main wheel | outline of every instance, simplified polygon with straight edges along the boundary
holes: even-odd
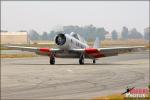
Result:
[[[79,64],[84,64],[84,59],[79,59]]]
[[[51,65],[55,64],[55,58],[50,58],[50,63]]]

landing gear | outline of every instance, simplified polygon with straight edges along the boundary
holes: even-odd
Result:
[[[84,64],[84,55],[81,55],[79,59],[79,64]]]
[[[51,55],[50,58],[50,64],[53,65],[55,64],[55,59],[54,55]]]
[[[95,58],[94,60],[93,58],[93,64],[97,63],[96,62]]]

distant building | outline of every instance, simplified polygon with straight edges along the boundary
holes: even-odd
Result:
[[[105,39],[108,40],[112,40],[112,35],[113,34],[109,33],[105,35]],[[117,36],[118,34],[118,39],[121,39],[121,33],[118,32]]]
[[[28,37],[28,33],[26,32],[2,32],[0,33],[1,37],[1,44],[27,44],[29,41]]]
[[[118,33],[118,39],[121,39],[122,37],[121,33],[119,31]]]
[[[146,32],[150,33],[150,27],[148,27],[144,29],[144,32]]]
[[[0,30],[0,32],[9,32],[6,30]]]
[[[111,33],[107,33],[105,36],[106,41],[107,40],[111,40],[112,38],[112,37]]]

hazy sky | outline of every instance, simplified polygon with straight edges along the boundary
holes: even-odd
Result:
[[[117,31],[121,31],[123,26],[127,26],[130,30],[131,29],[135,27],[138,31],[143,32],[143,29],[149,26],[149,1],[69,1],[21,1],[23,2],[15,1],[2,1],[1,6],[1,29],[4,30],[12,31],[27,30],[34,29],[39,32],[47,31],[48,32],[53,29],[59,28],[64,25],[76,25],[83,26],[87,25],[92,24],[97,27],[103,27],[109,32],[116,28]]]

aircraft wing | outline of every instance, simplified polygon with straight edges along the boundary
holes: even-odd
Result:
[[[64,50],[59,49],[55,48],[57,49],[51,48],[44,48],[32,47],[16,46],[4,46],[11,49],[26,51],[33,52],[40,55],[50,56],[53,53],[57,55],[58,57],[67,58],[69,57],[76,58],[74,57],[79,58],[81,54],[85,54],[85,57],[88,58],[99,58],[103,57],[114,56],[119,54],[128,52],[137,51],[142,48],[144,48],[144,46],[124,47],[120,47],[104,48],[93,48],[77,49],[73,49],[69,50],[66,52],[62,51]]]
[[[96,54],[92,54],[95,58],[104,57],[113,56],[124,53],[138,51],[143,49],[145,47],[143,46],[136,46],[132,47],[118,47],[104,48],[98,48],[97,51],[95,49]]]
[[[134,46],[132,47],[117,47],[103,48],[93,48],[79,49],[74,49],[71,51],[82,53],[84,53],[86,57],[91,58],[99,58],[104,57],[113,56],[124,53],[138,51],[143,49],[145,47],[143,46]]]
[[[40,55],[47,55],[48,56],[52,53],[54,53],[60,51],[59,49],[47,48],[31,47],[17,46],[4,46],[11,49],[19,50],[24,51],[26,51],[33,52]]]
[[[140,50],[144,49],[144,46],[135,46],[131,47],[117,47],[107,48],[103,48],[97,49],[105,55],[105,56],[108,56],[112,54],[113,55],[125,53],[130,52],[140,51]],[[108,54],[109,55],[107,55],[107,54]]]

